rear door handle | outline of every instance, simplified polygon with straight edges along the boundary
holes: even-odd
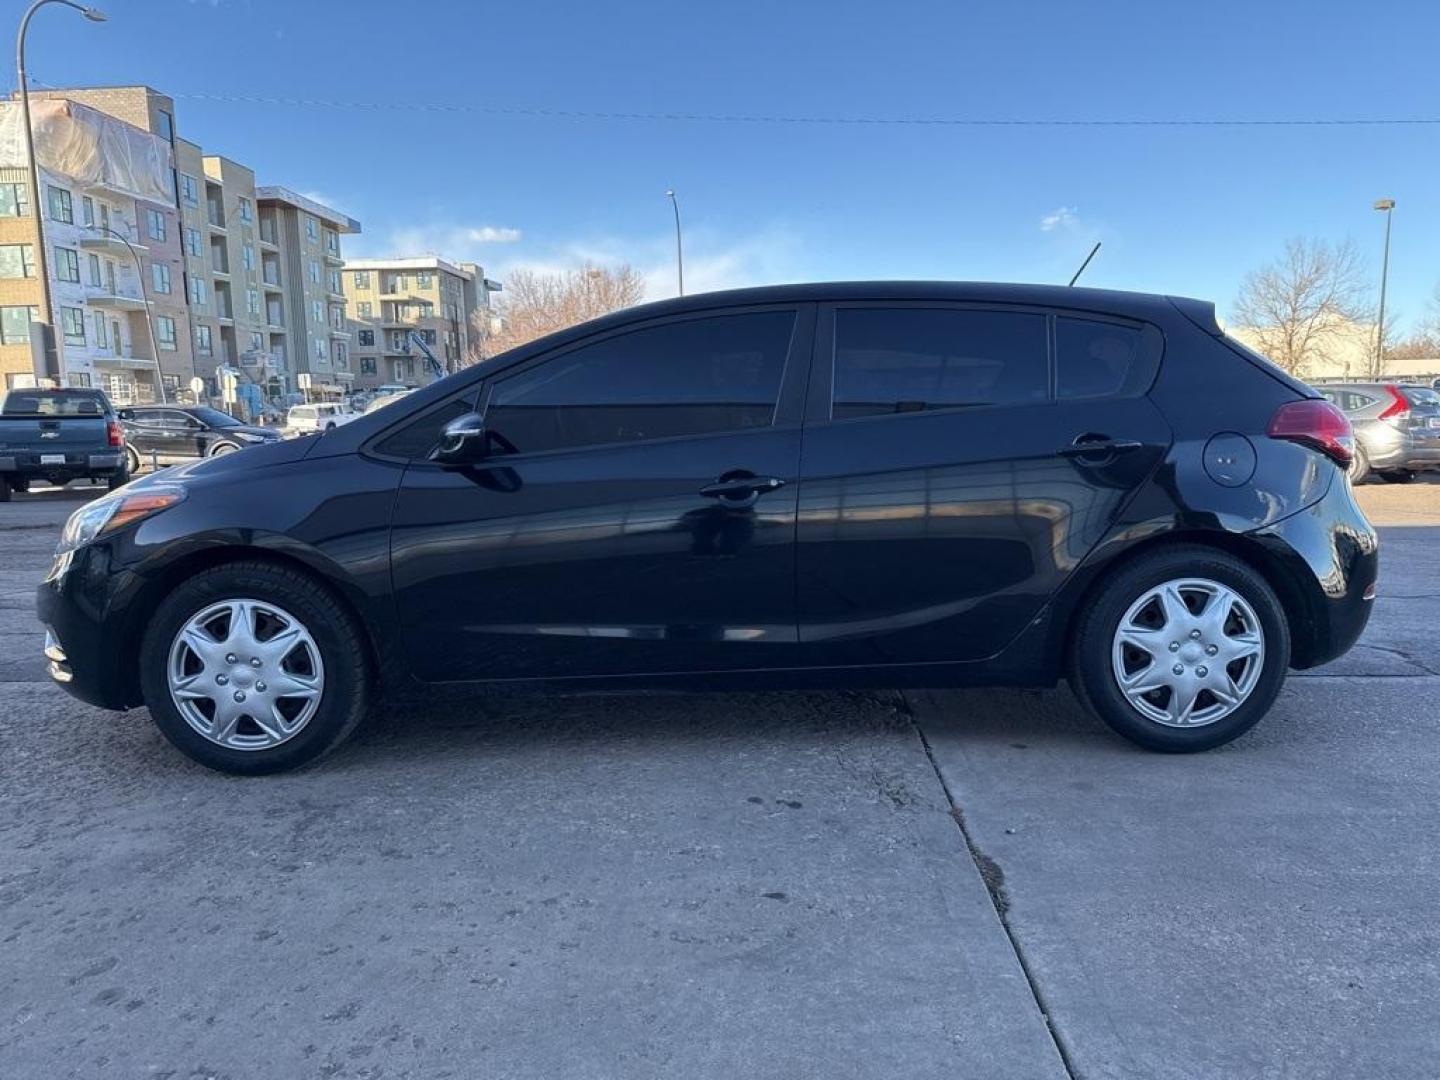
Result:
[[[786,484],[784,480],[776,477],[744,476],[730,476],[701,487],[699,493],[704,496],[731,500],[740,500],[778,489]]]
[[[1061,456],[1073,457],[1106,456],[1139,449],[1145,444],[1136,440],[1097,438],[1089,438],[1082,436],[1069,446],[1061,448],[1058,452]]]

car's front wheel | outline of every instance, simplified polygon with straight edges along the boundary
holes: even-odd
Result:
[[[227,441],[219,441],[212,446],[209,453],[210,456],[219,456],[237,451],[242,448],[238,444]]]
[[[1214,549],[1187,546],[1157,550],[1138,559],[1111,576],[1081,613],[1072,643],[1070,681],[1078,697],[1116,732],[1146,748],[1169,752],[1189,752],[1209,749],[1237,738],[1262,718],[1276,699],[1290,660],[1290,634],[1283,607],[1265,579],[1246,563]]]
[[[141,689],[153,719],[171,742],[197,762],[220,771],[242,774],[272,773],[305,765],[337,746],[363,718],[369,702],[370,679],[362,635],[351,615],[325,587],[299,571],[263,562],[242,562],[215,567],[190,577],[161,603],[148,627],[141,649]]]

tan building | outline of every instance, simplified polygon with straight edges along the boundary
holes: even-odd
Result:
[[[474,263],[452,263],[435,256],[345,260],[343,280],[346,308],[355,335],[352,350],[357,389],[371,389],[383,385],[419,386],[436,378],[423,352],[410,335],[415,334],[431,352],[446,375],[470,363],[474,350],[475,319],[489,309],[489,294],[501,288]]]
[[[32,91],[32,107],[79,108],[118,124],[131,138],[149,139],[147,159],[163,163],[164,188],[128,207],[111,198],[107,212],[125,226],[139,250],[159,344],[161,373],[172,393],[188,397],[192,379],[201,378],[205,397],[219,396],[226,373],[242,386],[242,397],[282,397],[297,390],[297,374],[312,371],[317,385],[339,392],[350,380],[339,236],[360,231],[356,221],[283,188],[257,187],[253,170],[221,155],[205,154],[199,145],[176,135],[173,100],[145,85]],[[121,322],[122,349],[100,381],[118,401],[151,399],[145,372],[154,368],[145,340],[144,308],[132,262],[129,279],[117,258],[115,307],[129,302],[135,328]],[[4,370],[34,367],[28,342],[11,346],[8,332],[0,349]],[[112,240],[114,251],[96,250],[102,259],[125,248]],[[109,283],[107,263],[101,262],[102,285]],[[252,384],[259,391],[245,392],[242,384]],[[24,169],[14,169],[23,187]]]

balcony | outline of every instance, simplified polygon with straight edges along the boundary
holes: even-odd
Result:
[[[146,301],[138,296],[102,289],[100,293],[87,295],[86,300],[87,305],[98,308],[128,312],[144,312],[147,308]]]
[[[132,249],[140,255],[148,254],[149,248],[137,242],[133,242],[127,247],[124,241],[114,236],[102,233],[94,233],[87,235],[83,235],[79,241],[79,247],[85,250],[104,253],[128,258]]]
[[[279,281],[267,277],[262,280],[262,288],[268,292],[283,292],[283,288]]]

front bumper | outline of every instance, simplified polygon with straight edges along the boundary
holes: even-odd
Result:
[[[1362,635],[1373,608],[1379,568],[1379,537],[1355,501],[1351,485],[1338,474],[1324,497],[1306,509],[1274,523],[1251,535],[1264,544],[1285,568],[1294,586],[1293,603],[1286,605],[1297,625],[1292,625],[1292,668],[1309,668],[1323,664],[1347,652]]]
[[[130,572],[111,573],[109,545],[100,543],[57,556],[49,574],[37,589],[36,612],[46,631],[45,654],[49,676],[77,699],[101,708],[123,710],[139,703],[138,686],[133,669],[134,651],[119,613],[141,582]]]

